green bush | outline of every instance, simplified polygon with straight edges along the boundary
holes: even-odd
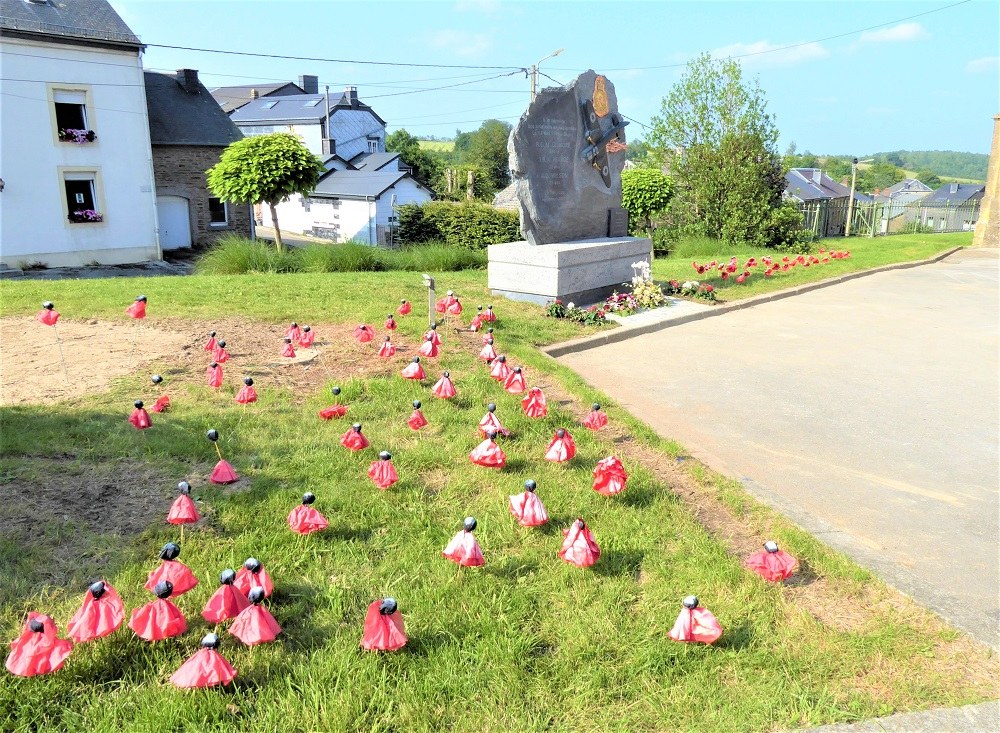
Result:
[[[442,242],[433,242],[407,247],[400,250],[388,252],[393,270],[424,272],[446,272],[485,268],[487,263],[485,251],[452,247]]]
[[[658,227],[652,230],[652,243],[654,254],[663,256],[667,255],[675,248],[679,237],[678,233],[675,229],[668,227]]]
[[[765,233],[766,245],[781,251],[805,254],[809,252],[809,243],[812,239],[812,233],[803,227],[804,220],[802,212],[791,201],[785,201],[779,206],[771,210]]]
[[[312,244],[296,249],[304,272],[374,272],[395,269],[387,266],[386,257],[390,252],[366,244],[347,242],[342,244],[333,243],[327,244]]]
[[[226,234],[218,238],[215,243],[196,263],[196,272],[200,274],[226,274],[298,272],[301,268],[298,251],[279,251],[265,242],[258,240],[252,240],[233,234]]]
[[[520,240],[520,224],[517,212],[496,209],[490,206],[475,202],[457,203],[437,201],[427,203],[417,207],[400,207],[400,240],[405,244],[415,244],[430,240],[442,240],[450,246],[476,250],[484,248],[491,244]]]

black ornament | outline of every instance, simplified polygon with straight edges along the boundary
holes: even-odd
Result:
[[[565,437],[566,433],[566,431],[565,430],[560,428],[556,432],[557,437],[561,439]]]
[[[140,295],[135,298],[136,303],[137,302],[146,302],[148,297],[144,295]]]
[[[286,336],[283,340],[285,344],[291,344],[292,340],[291,338],[287,337]]]
[[[450,372],[448,371],[444,371],[443,375],[445,379],[446,378],[450,378]]]
[[[54,308],[54,303],[51,301],[46,301],[42,303],[42,307],[47,310],[53,310]]]
[[[360,423],[353,423],[352,428],[355,432],[360,433],[362,428],[362,424]]]
[[[431,330],[436,330],[438,325],[437,322],[433,322],[430,326]]]
[[[387,451],[381,451],[379,454],[379,459],[385,461],[391,460],[391,453]]]
[[[226,569],[221,572],[219,578],[220,584],[225,585],[233,585],[236,578],[236,574],[234,570],[230,569]]]
[[[216,345],[220,348],[225,348],[226,344],[226,340],[219,340]]]
[[[331,388],[331,391],[334,396],[339,396],[341,393],[341,389],[339,386],[335,386]]]
[[[165,599],[169,597],[173,592],[173,584],[167,580],[158,582],[154,587],[153,592],[158,598]]]
[[[304,331],[302,332],[311,332],[311,328],[309,325],[305,325],[302,330]]]
[[[486,434],[489,440],[494,441],[497,436],[497,432],[494,430],[489,430]]]
[[[495,330],[491,327],[489,327],[487,331],[488,334],[492,334],[494,331]]]
[[[247,386],[251,386],[254,384],[254,380],[250,377],[246,377],[243,379],[243,383]]]
[[[415,409],[420,409],[422,403],[418,400],[413,400],[412,404]]]
[[[291,328],[297,328],[298,326],[297,322],[294,322],[294,320],[291,324]]]
[[[31,619],[28,624],[29,629],[33,632],[38,633],[42,633],[44,630],[44,623],[37,619]]]
[[[487,408],[488,412],[493,413],[496,411],[497,407],[495,403],[488,403]]]
[[[420,359],[419,356],[414,356],[411,361],[413,362],[411,363],[419,363]]]
[[[535,492],[537,485],[534,480],[529,479],[524,482],[524,486],[527,491],[531,492]]]
[[[216,335],[218,333],[214,330],[213,330],[209,332],[209,336],[213,339]]]
[[[190,484],[186,481],[179,482],[177,487],[181,494],[187,495],[190,494]]]
[[[474,531],[477,526],[477,522],[474,517],[469,516],[464,519],[463,523],[463,527],[465,531],[470,532]]]
[[[210,368],[214,368],[213,369],[219,366],[217,362],[213,361],[210,365]]]
[[[218,635],[214,633],[209,633],[202,638],[200,643],[201,647],[211,649],[217,649],[220,645],[220,639]]]
[[[142,408],[144,404],[142,400],[137,400],[135,401],[134,402],[134,407],[138,409]]]
[[[255,605],[259,605],[265,599],[266,595],[265,589],[262,587],[253,587],[248,594],[248,600]]]
[[[483,306],[481,305],[480,304],[477,308],[477,311],[480,312],[483,310]]]
[[[302,505],[310,505],[314,503],[316,499],[315,495],[310,492],[306,492],[302,498]]]
[[[407,303],[407,300],[403,299],[400,301],[402,305]]]
[[[249,557],[244,563],[244,568],[253,573],[259,573],[263,566],[261,562],[257,558]]]
[[[379,613],[382,615],[390,615],[396,612],[398,607],[397,600],[391,597],[387,597],[382,600],[379,607]]]
[[[505,355],[500,355],[496,358],[498,362],[505,363],[506,359]]]
[[[494,341],[492,337],[491,337],[487,339],[487,344],[489,345],[493,345],[494,343]]]
[[[159,374],[155,374],[151,376],[151,380],[153,384],[159,384],[163,381],[163,377]]]
[[[601,409],[601,405],[598,403],[593,403],[592,405],[592,409],[595,410],[599,410]]]
[[[207,439],[214,442],[218,441],[219,437],[219,432],[215,429],[209,429],[206,434]]]
[[[513,371],[516,373],[520,373],[522,372],[522,368],[520,367],[515,367]]]
[[[171,561],[179,556],[181,549],[179,545],[170,541],[164,545],[161,549],[159,556],[161,559]]]
[[[765,550],[769,553],[777,553],[779,549],[777,543],[773,541],[765,541],[764,546]]]
[[[699,599],[694,595],[689,595],[682,600],[682,604],[684,608],[691,609],[698,607],[699,603]]]
[[[106,584],[102,581],[97,581],[89,586],[89,591],[93,598],[96,600],[100,599],[102,595],[106,592]]]

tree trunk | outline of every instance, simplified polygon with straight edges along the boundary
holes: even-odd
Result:
[[[281,236],[278,219],[274,203],[268,202],[272,221],[272,225],[275,235],[275,245],[278,252],[284,252],[284,245]]]

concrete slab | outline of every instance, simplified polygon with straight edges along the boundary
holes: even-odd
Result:
[[[696,456],[726,474],[742,478],[749,490],[976,638],[1000,649],[1000,586],[998,582],[1000,447],[998,250],[964,250],[935,265],[881,273],[716,317],[689,322],[620,342],[564,355],[559,359],[664,434],[679,441]]]
[[[850,724],[839,724],[803,729],[797,733],[869,733],[983,733],[1000,730],[1000,702],[995,701],[976,705],[896,715]]]

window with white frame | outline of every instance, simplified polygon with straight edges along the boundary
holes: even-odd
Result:
[[[98,198],[97,173],[88,171],[82,172],[63,172],[63,186],[65,198],[67,205],[68,218],[71,223],[78,223],[99,222],[103,220],[103,214],[100,210]]]
[[[376,139],[367,139],[368,149],[368,153],[373,153],[378,152],[379,145],[379,141],[376,137]]]
[[[57,89],[52,92],[56,123],[61,139],[70,137],[63,134],[66,131],[81,131],[85,132],[90,130],[87,109],[87,92],[83,90],[75,90]]]
[[[226,203],[216,197],[210,197],[209,200],[210,225],[214,227],[222,227],[228,225],[228,215]]]

